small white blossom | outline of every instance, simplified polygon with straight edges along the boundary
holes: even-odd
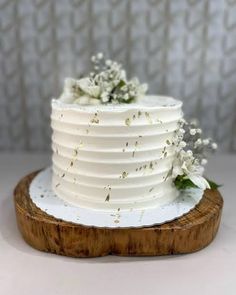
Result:
[[[185,141],[181,141],[179,144],[180,147],[183,148],[187,145]]]
[[[212,143],[211,147],[213,147],[211,148],[215,150],[219,147],[218,146],[216,143]]]
[[[206,165],[208,161],[207,162],[207,158],[206,160],[205,158],[201,160],[201,164],[204,165]]]
[[[109,96],[107,92],[103,92],[101,95],[101,98],[102,102],[106,103],[107,102],[109,101]]]
[[[190,129],[190,134],[194,136],[195,134],[196,136],[197,130],[196,129]]]
[[[186,131],[182,128],[180,128],[179,131],[180,134],[184,134],[185,132]]]
[[[104,58],[103,57],[103,52],[102,54],[101,52],[97,54],[97,58],[100,59]]]
[[[202,130],[199,128],[197,128],[196,131],[197,133],[202,134]]]
[[[197,139],[197,141],[195,143],[196,146],[198,146],[202,144],[202,140],[201,139]]]
[[[96,57],[94,56],[92,56],[91,59],[92,62],[96,62]]]
[[[189,149],[186,153],[190,156],[193,156],[193,152],[190,150]]]
[[[111,66],[112,62],[111,60],[106,60],[105,63],[107,66]]]
[[[129,98],[128,94],[126,93],[123,97],[124,100],[128,100]]]
[[[202,143],[205,145],[208,145],[210,143],[209,139],[203,139]]]

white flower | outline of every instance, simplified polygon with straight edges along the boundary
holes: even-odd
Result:
[[[180,134],[185,134],[185,130],[182,128],[181,128],[178,130]]]
[[[206,160],[208,159],[202,159],[201,162],[202,165],[206,165],[208,161]]]
[[[186,153],[190,156],[193,156],[193,152],[190,150],[189,149]]]
[[[181,153],[178,153],[173,163],[173,168],[172,175],[175,179],[178,175],[183,175],[187,178],[191,180],[196,186],[202,189],[210,188],[209,184],[206,180],[202,175],[204,171],[204,169],[195,159],[191,153],[186,152],[182,150]]]
[[[97,58],[100,59],[104,58],[103,57],[103,52],[102,54],[101,52],[97,54]]]
[[[202,143],[205,145],[208,145],[210,143],[209,139],[203,139]]]
[[[199,139],[197,139],[196,143],[195,141],[195,146],[200,146],[202,143],[202,141],[199,137]]]
[[[92,56],[91,59],[92,62],[96,62],[96,57],[94,56]]]
[[[196,135],[197,131],[196,129],[190,129],[189,133],[190,131],[190,135],[194,135],[192,136]]]
[[[197,133],[202,134],[202,130],[199,128],[197,128],[196,131]]]
[[[185,145],[187,145],[185,141],[181,141],[179,144],[179,146],[182,148],[187,146]]]
[[[106,60],[105,63],[107,66],[111,66],[112,62],[111,60]]]
[[[211,149],[215,149],[214,150],[218,148],[218,145],[216,143],[212,143],[211,147],[213,148]]]
[[[129,96],[127,92],[123,97],[124,100],[128,100],[129,98]]]
[[[100,94],[101,91],[99,86],[95,85],[93,81],[89,78],[84,78],[77,81],[77,83],[78,87],[86,94],[94,98],[98,98]]]
[[[104,92],[101,94],[101,98],[102,102],[106,103],[107,102],[109,101],[109,93],[108,92]]]

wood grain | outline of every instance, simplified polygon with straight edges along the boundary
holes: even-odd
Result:
[[[220,194],[217,190],[206,190],[200,203],[192,210],[187,214],[171,222],[156,226],[141,228],[118,228],[114,229],[83,226],[60,220],[48,215],[36,207],[31,200],[28,189],[31,182],[38,172],[32,173],[25,177],[19,182],[14,191],[14,198],[17,222],[20,231],[25,241],[33,247],[39,250],[67,256],[78,257],[93,257],[109,255],[136,256],[150,256],[174,254],[189,253],[194,252],[203,248],[209,244],[214,238],[218,230],[220,222],[223,204],[223,200]]]

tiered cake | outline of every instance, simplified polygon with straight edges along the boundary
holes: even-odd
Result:
[[[115,104],[83,105],[67,103],[57,100],[52,100],[52,125],[53,133],[52,137],[53,159],[53,188],[56,194],[65,201],[78,206],[104,210],[109,209],[123,210],[144,209],[169,203],[179,195],[173,184],[173,179],[169,177],[174,157],[174,148],[172,144],[174,133],[178,127],[178,120],[182,117],[181,102],[170,97],[154,96],[142,96],[135,103],[127,104]]]

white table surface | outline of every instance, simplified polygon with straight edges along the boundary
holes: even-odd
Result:
[[[220,183],[225,183],[221,190],[225,202],[221,225],[216,239],[206,248],[194,254],[159,257],[135,258],[109,256],[101,258],[79,259],[69,258],[41,252],[33,249],[24,242],[19,233],[16,224],[12,195],[13,188],[21,177],[30,172],[43,167],[50,162],[50,156],[41,154],[0,154],[0,294],[8,295],[65,294],[70,295],[79,294],[83,295],[92,294],[114,295],[119,294],[143,294],[147,295],[154,294],[176,294],[221,295],[236,294],[236,159],[236,155],[215,155],[209,162],[207,173],[209,177]]]

